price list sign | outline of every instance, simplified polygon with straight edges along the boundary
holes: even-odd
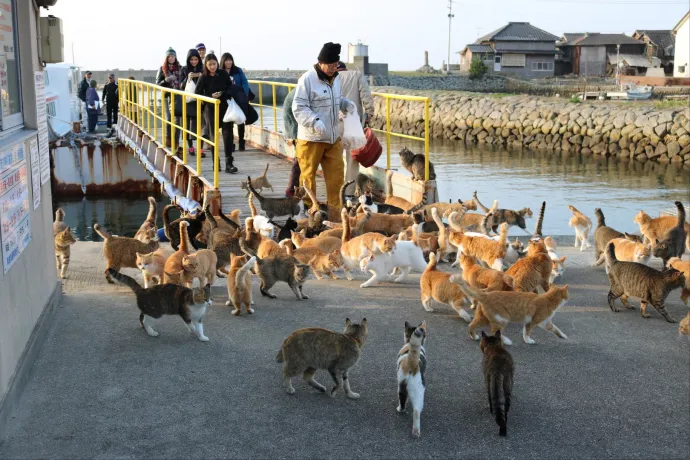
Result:
[[[28,177],[28,167],[26,162],[24,144],[19,144],[0,152],[0,234],[2,245],[3,269],[6,274],[31,241],[30,222],[30,209]]]

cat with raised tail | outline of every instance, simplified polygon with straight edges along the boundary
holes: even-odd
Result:
[[[204,335],[203,320],[207,307],[211,305],[210,283],[203,288],[196,288],[192,289],[174,284],[161,284],[146,288],[139,285],[134,279],[111,268],[108,274],[117,281],[130,287],[136,296],[137,305],[140,310],[140,323],[149,336],[156,337],[160,334],[152,328],[153,321],[165,315],[179,315],[192,333],[196,334],[200,341],[209,341],[209,338]]]
[[[145,220],[140,227],[134,237],[136,239],[147,244],[148,240],[148,234],[150,229],[157,229],[157,207],[156,202],[154,197],[148,197],[149,205],[149,209],[148,214]]]
[[[583,251],[588,247],[590,247],[590,243],[588,241],[589,233],[592,227],[592,221],[585,215],[572,205],[568,205],[569,210],[573,213],[573,217],[569,220],[569,226],[575,229],[575,242],[574,247],[578,247],[580,243],[580,250]]]
[[[251,276],[250,271],[254,268],[256,261],[255,257],[244,256],[236,256],[232,258],[227,279],[228,300],[226,306],[234,305],[233,315],[240,316],[242,305],[244,305],[247,314],[253,314],[254,310],[251,306],[252,302],[251,281]]]
[[[109,269],[111,268],[118,272],[120,268],[137,268],[137,253],[148,253],[159,249],[159,243],[157,233],[155,229],[149,229],[149,243],[144,243],[133,238],[113,236],[105,229],[96,223],[93,227],[95,232],[101,236],[104,240],[103,251],[106,261],[105,278],[110,283],[114,283],[109,273]]]
[[[253,184],[254,188],[261,190],[263,193],[263,189],[270,189],[273,193],[273,188],[266,176],[270,165],[270,163],[267,163],[266,167],[262,175],[254,179],[253,180]],[[245,197],[249,196],[250,192],[248,186],[248,181],[241,181],[241,189],[247,191]]]
[[[480,344],[480,348],[483,354],[483,373],[489,404],[490,413],[495,415],[496,422],[499,426],[499,436],[507,436],[507,418],[510,407],[512,392],[514,365],[512,356],[503,343],[500,330],[497,330],[493,336],[489,336],[482,331]]]
[[[65,279],[67,277],[66,273],[69,265],[71,252],[71,246],[77,242],[69,226],[65,226],[63,230],[54,235],[54,244],[56,259],[56,268],[61,279]]]
[[[409,400],[413,410],[413,421],[412,436],[417,437],[421,436],[421,414],[424,405],[425,383],[425,373],[427,363],[425,345],[428,332],[426,321],[422,322],[418,327],[412,326],[406,320],[404,328],[404,344],[398,354],[397,365],[397,375],[399,403],[396,410],[400,413],[404,412]]]
[[[595,260],[594,265],[596,265],[604,253],[609,242],[615,238],[625,238],[624,234],[606,225],[605,217],[603,211],[599,208],[595,208],[595,215],[597,219],[597,225],[594,233],[595,255]]]
[[[360,261],[360,267],[363,272],[371,272],[373,275],[370,279],[360,285],[360,287],[365,288],[379,281],[383,281],[388,280],[400,270],[401,274],[394,278],[393,282],[399,283],[405,281],[411,269],[417,272],[423,272],[426,268],[426,263],[423,256],[423,251],[418,242],[418,233],[417,228],[415,225],[412,241],[398,240],[392,250],[379,254],[369,251],[363,250],[363,257]]]
[[[393,186],[392,181],[393,171],[389,170],[386,173],[386,195],[385,204],[393,205],[406,211],[414,207],[414,204],[407,200],[403,198],[395,196],[393,192]]]
[[[686,235],[685,227],[686,223],[686,213],[685,208],[680,201],[675,201],[678,212],[676,226],[670,229],[659,242],[657,240],[653,246],[653,252],[654,256],[662,259],[664,269],[666,268],[669,260],[673,257],[682,257],[685,251]]]
[[[304,188],[300,187],[296,187],[293,197],[273,198],[265,197],[255,190],[250,175],[247,178],[247,185],[250,191],[258,199],[262,209],[266,214],[269,219],[273,219],[277,217],[286,216],[303,216],[305,213],[305,205],[303,200],[306,195]]]

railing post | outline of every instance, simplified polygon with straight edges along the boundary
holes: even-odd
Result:
[[[219,180],[219,140],[219,122],[220,102],[218,99],[215,104],[214,113],[214,149],[215,153],[214,158],[214,188],[218,190]]]
[[[197,175],[201,178],[202,160],[202,149],[203,145],[202,136],[202,131],[201,108],[201,100],[197,98],[196,103],[197,123],[196,130],[197,150],[196,154],[197,162]]]
[[[259,99],[260,119],[260,127],[262,131],[262,138],[263,136],[263,98],[262,87],[262,83],[258,83]]]
[[[426,98],[425,102],[424,121],[425,130],[424,141],[425,165],[425,181],[429,181],[429,148],[430,136],[429,103],[429,98]]]
[[[167,121],[164,113],[166,104],[165,101],[166,90],[161,88],[161,112],[160,116],[161,120],[161,127],[162,131],[161,135],[163,147],[165,148],[167,141],[167,125],[168,121]]]
[[[390,142],[391,138],[390,134],[391,130],[390,121],[390,99],[386,96],[386,138],[387,160],[387,170],[391,170],[391,159],[390,155],[391,147]]]
[[[153,136],[154,140],[158,141],[157,124],[156,113],[157,115],[157,88],[153,87],[153,118],[152,116],[153,122]]]
[[[171,140],[170,138],[171,146],[171,153],[175,156],[176,148],[176,135],[175,137],[176,132],[175,109],[175,101],[174,96],[176,95],[172,92],[170,98],[171,102],[168,116],[170,121],[171,129]]]
[[[277,123],[277,118],[276,97],[276,85],[272,83],[272,87],[273,107],[273,114],[274,128],[274,132],[278,132]]]
[[[187,136],[187,130],[190,128],[187,124],[187,119],[186,98],[184,95],[182,98],[182,144],[183,152],[182,159],[184,165],[187,165],[187,151],[188,147]]]

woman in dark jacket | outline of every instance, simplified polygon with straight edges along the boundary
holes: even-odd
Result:
[[[180,89],[184,90],[189,79],[197,84],[199,79],[202,75],[203,69],[203,64],[199,52],[195,49],[190,49],[187,53],[186,64],[182,69],[183,78]],[[197,121],[197,101],[187,103],[186,113],[187,117],[186,124],[186,129],[196,133]],[[195,151],[193,144],[193,136],[187,134],[188,150],[191,156],[195,156]],[[182,116],[182,108],[176,108],[177,115]],[[200,149],[202,158],[206,156]],[[199,150],[199,143],[197,139],[197,149]]]
[[[235,65],[233,56],[229,53],[224,53],[221,58],[220,67],[228,73],[233,81],[233,84],[241,86],[246,96],[249,96],[249,87],[247,79],[242,69]],[[245,124],[238,125],[239,151],[245,151],[245,141],[244,137],[245,133]]]
[[[163,65],[160,67],[156,77],[156,84],[163,87],[179,90],[183,78],[182,73],[182,67],[177,59],[175,49],[169,48],[166,52],[166,56]],[[163,116],[165,120],[174,120],[175,124],[181,125],[179,118],[174,115],[170,113],[171,109],[170,104],[170,97],[168,93],[165,98],[165,106],[163,112]],[[171,126],[166,123],[166,147],[171,147]],[[179,140],[179,130],[176,130],[176,145]],[[175,100],[176,106],[181,99],[177,98]]]
[[[233,165],[233,138],[232,123],[226,123],[221,120],[227,110],[227,100],[232,97],[232,81],[228,73],[219,68],[219,64],[215,55],[211,53],[205,56],[203,74],[197,82],[196,93],[205,96],[220,99],[220,110],[219,114],[226,160],[225,172],[233,174],[237,173],[238,169]],[[209,129],[211,139],[214,143],[217,135],[214,128],[214,107],[210,104],[205,104],[204,111],[204,116]]]

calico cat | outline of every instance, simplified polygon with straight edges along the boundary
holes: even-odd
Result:
[[[498,241],[480,236],[469,236],[461,229],[458,231],[454,230],[450,231],[449,242],[458,248],[458,253],[466,254],[477,258],[485,263],[490,267],[499,271],[503,271],[503,260],[507,253],[507,243],[508,223],[501,224],[500,237]]]
[[[193,280],[199,278],[199,286],[204,286],[208,283],[212,285],[215,281],[217,268],[217,257],[214,251],[207,249],[201,249],[196,252],[188,255],[183,255],[182,260],[183,273],[182,277],[187,286],[191,288],[193,284]]]
[[[144,254],[140,253],[136,253],[136,266],[141,270],[144,281],[144,287],[147,288],[153,285],[162,283],[164,278],[164,270],[165,264],[168,258],[172,254],[170,250],[166,248],[159,248],[156,251]]]
[[[347,317],[344,332],[340,333],[321,328],[306,328],[297,330],[284,340],[276,357],[277,363],[284,363],[284,380],[288,395],[296,394],[291,381],[292,377],[302,374],[304,379],[308,384],[322,393],[326,393],[326,388],[314,380],[314,375],[318,369],[327,369],[336,385],[330,392],[330,396],[334,397],[337,390],[343,388],[347,398],[358,399],[360,395],[351,391],[347,373],[358,362],[367,334],[367,322],[365,317],[359,324],[351,322]]]
[[[273,219],[277,217],[286,216],[299,216],[305,214],[305,205],[303,200],[306,195],[304,188],[300,187],[296,187],[293,197],[275,198],[270,198],[264,197],[255,190],[252,183],[251,177],[248,176],[247,183],[249,189],[259,201],[262,209],[266,214],[269,219]]]
[[[551,274],[549,278],[549,284],[553,283],[555,279],[563,276],[565,269],[565,263],[567,256],[559,257],[556,251],[557,247],[557,243],[552,237],[548,236],[549,237],[544,238],[543,243],[548,254],[552,262],[552,270]]]
[[[240,316],[242,305],[244,305],[247,314],[253,314],[255,310],[251,307],[252,301],[252,288],[250,271],[254,268],[256,261],[255,257],[251,257],[246,256],[234,256],[231,261],[227,279],[228,300],[226,306],[234,305],[233,315]]]
[[[512,341],[503,333],[503,329],[510,323],[524,324],[523,339],[528,345],[536,342],[530,337],[533,327],[539,326],[563,339],[567,339],[566,335],[557,327],[553,324],[552,319],[558,309],[568,301],[568,284],[561,287],[551,285],[548,291],[543,294],[537,294],[530,292],[498,291],[487,292],[469,287],[462,279],[460,275],[452,275],[451,282],[457,283],[465,294],[479,302],[474,318],[468,329],[469,336],[478,341],[480,337],[475,330],[490,324],[492,333],[500,329],[503,342],[508,345],[512,345]]]
[[[624,238],[615,238],[610,241],[614,246],[616,256],[619,261],[635,262],[647,265],[651,257],[651,247],[640,242],[631,240],[629,233],[624,233],[626,237]],[[605,262],[605,252],[601,255],[594,265],[598,266]],[[609,267],[606,265],[606,272],[608,273]]]
[[[424,308],[427,312],[433,312],[431,305],[432,300],[448,305],[456,311],[462,319],[469,323],[472,319],[468,312],[464,308],[468,301],[464,294],[460,290],[457,285],[449,281],[451,274],[437,270],[437,259],[435,253],[429,254],[429,262],[420,279],[421,301]]]
[[[374,214],[380,213],[381,214],[404,214],[405,210],[392,205],[384,204],[378,204],[373,201],[371,194],[361,194],[359,197],[360,208],[364,211],[364,209],[369,209]]]
[[[682,272],[685,278],[685,286],[682,288],[680,300],[684,302],[685,305],[688,305],[688,299],[690,299],[690,261],[684,261],[677,257],[669,259],[669,266],[674,269]]]
[[[514,368],[513,358],[504,345],[501,336],[501,331],[497,330],[493,336],[488,336],[482,330],[480,348],[483,354],[483,371],[489,406],[490,413],[495,415],[496,422],[499,426],[499,436],[507,436],[507,418],[510,407],[512,391]]]
[[[622,303],[629,309],[634,309],[627,299],[631,296],[640,298],[640,314],[646,318],[650,317],[646,310],[649,303],[654,307],[665,320],[671,323],[676,322],[665,308],[664,303],[666,298],[672,290],[683,287],[686,281],[683,273],[673,269],[660,272],[655,269],[639,263],[617,261],[614,245],[610,242],[606,249],[606,262],[609,267],[608,275],[610,284],[610,289],[608,295],[608,304],[612,311],[616,312],[620,310],[614,305],[616,299],[620,298]]]
[[[476,191],[475,194],[475,203],[486,213],[493,212],[493,218],[492,229],[496,234],[498,228],[502,223],[506,223],[510,226],[517,226],[527,232],[525,219],[533,217],[533,213],[530,208],[527,207],[517,211],[506,209],[500,209],[502,208],[494,209],[493,207],[490,209],[482,205],[476,196]]]
[[[506,274],[512,277],[514,282],[514,290],[521,292],[531,292],[538,293],[537,289],[540,285],[546,293],[549,289],[551,276],[553,269],[553,262],[546,249],[542,240],[530,240],[528,247],[528,255],[520,259],[506,271]]]
[[[685,229],[686,221],[685,223],[686,215],[685,208],[680,201],[676,201],[675,204],[678,210],[677,222],[675,227],[671,228],[664,236],[662,240],[655,242],[653,249],[654,256],[662,259],[663,267],[666,268],[669,259],[673,257],[682,257],[685,251],[686,233]]]
[[[171,246],[176,250],[178,249],[180,243],[179,224],[181,221],[185,221],[189,223],[187,230],[192,246],[196,249],[207,247],[200,242],[195,238],[202,230],[204,221],[206,217],[204,213],[198,213],[194,216],[183,216],[171,222],[169,218],[169,213],[170,209],[177,208],[173,203],[164,207],[162,215],[164,224],[164,232],[166,237],[170,242]]]
[[[253,187],[262,191],[263,193],[263,189],[270,189],[273,193],[273,188],[266,176],[270,165],[270,163],[267,163],[266,167],[263,174],[257,178],[253,179]],[[245,197],[249,196],[250,192],[247,181],[241,181],[241,189],[247,191]]]
[[[204,211],[207,215],[207,219],[211,225],[211,231],[209,235],[208,249],[214,251],[217,257],[216,267],[219,272],[227,274],[226,268],[230,263],[232,256],[243,255],[239,243],[241,232],[238,225],[233,233],[229,233],[219,228],[215,220],[207,207]],[[225,216],[221,211],[218,215],[231,226],[236,224]]]
[[[462,269],[462,273],[463,279],[467,282],[469,286],[477,289],[481,289],[489,291],[510,291],[514,290],[514,281],[511,276],[503,272],[488,268],[483,267],[479,265],[478,260],[474,257],[462,254],[460,260],[460,265]],[[474,299],[470,308],[475,309],[477,305]]]
[[[355,183],[355,189],[354,196],[359,197],[366,194],[370,194],[376,190],[376,182],[371,178],[365,174],[359,173],[356,178]]]
[[[425,181],[425,158],[423,154],[415,154],[405,147],[399,152],[399,154],[402,166],[412,174],[413,180],[418,181]],[[429,160],[429,180],[435,180],[436,176],[433,163]]]
[[[589,233],[592,227],[592,223],[589,218],[572,205],[568,205],[569,210],[573,213],[573,217],[569,220],[569,226],[575,229],[575,242],[574,247],[577,247],[580,243],[580,250],[583,251],[588,247],[590,247],[590,243],[588,241]]]
[[[142,242],[147,243],[148,230],[152,228],[157,230],[157,207],[156,202],[154,197],[148,197],[149,205],[149,209],[148,214],[145,220],[140,227],[134,237],[136,239]]]
[[[428,328],[425,320],[417,327],[411,326],[406,320],[404,332],[404,344],[398,354],[397,365],[397,375],[399,403],[396,410],[400,413],[405,411],[407,400],[412,405],[413,413],[413,420],[412,437],[419,437],[421,433],[420,419],[424,404],[426,360],[425,342],[428,335]]]
[[[133,238],[113,236],[97,223],[92,227],[104,239],[103,250],[106,261],[105,277],[108,283],[114,283],[109,272],[111,268],[117,271],[121,268],[137,268],[136,260],[137,258],[137,253],[148,253],[159,249],[159,244],[156,229],[149,229],[149,236],[150,242],[145,244],[140,241]]]
[[[66,273],[70,260],[71,250],[70,246],[76,243],[76,239],[71,231],[70,227],[66,226],[63,230],[54,235],[54,244],[56,259],[56,268],[61,279],[66,279]],[[59,208],[58,211],[62,211]]]
[[[59,233],[63,232],[68,226],[64,221],[65,213],[60,207],[55,212],[55,219],[53,223],[53,233],[54,237]]]
[[[389,170],[386,173],[386,198],[384,203],[386,204],[395,206],[406,211],[414,207],[414,204],[403,198],[395,196],[393,192],[393,188],[392,181],[393,171]],[[426,196],[422,197],[426,199]]]
[[[661,216],[657,218],[652,218],[642,210],[634,217],[634,222],[638,224],[646,242],[652,245],[655,241],[664,239],[668,231],[677,225],[677,217],[673,216]],[[684,224],[684,229],[686,233],[686,249],[690,252],[690,223],[686,222]]]
[[[624,234],[611,228],[606,226],[604,212],[599,208],[595,208],[595,215],[597,219],[597,226],[594,233],[595,255],[595,265],[604,253],[609,242],[615,238],[625,238]]]
[[[270,293],[269,290],[276,282],[281,281],[286,282],[290,287],[298,300],[305,300],[309,298],[303,294],[303,285],[306,281],[310,273],[310,269],[309,265],[300,263],[293,257],[289,255],[279,255],[263,259],[258,257],[254,249],[248,247],[243,239],[240,239],[239,244],[242,251],[249,256],[256,258],[256,263],[255,272],[261,280],[260,291],[262,295],[270,298],[275,299],[275,295]]]
[[[200,340],[205,342],[210,340],[205,336],[202,323],[206,310],[212,303],[210,292],[210,283],[203,288],[192,289],[174,284],[161,284],[146,288],[141,287],[134,279],[111,268],[108,273],[119,282],[130,287],[135,294],[140,314],[140,323],[149,336],[156,337],[160,334],[152,328],[153,320],[166,315],[180,315],[191,332],[195,333]]]
[[[176,252],[169,256],[165,262],[163,273],[163,282],[166,284],[172,284],[185,285],[183,261],[184,256],[191,254],[191,243],[186,229],[190,226],[189,222],[183,220],[179,222],[179,233],[181,237],[181,241],[179,247]]]

